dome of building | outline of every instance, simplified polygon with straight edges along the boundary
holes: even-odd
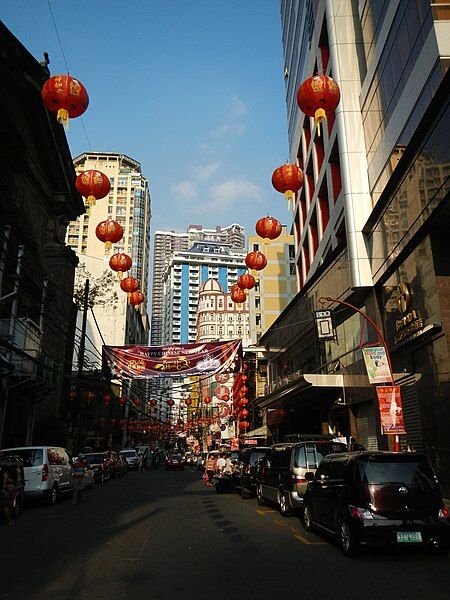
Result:
[[[200,288],[200,293],[205,292],[213,292],[224,293],[223,289],[221,285],[217,279],[210,278],[203,283]]]

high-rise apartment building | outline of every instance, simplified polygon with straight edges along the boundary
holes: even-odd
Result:
[[[253,344],[257,344],[262,334],[272,325],[275,320],[294,297],[297,292],[297,284],[296,277],[294,236],[288,234],[284,225],[281,235],[267,245],[263,243],[262,239],[256,235],[248,237],[248,252],[257,251],[263,252],[267,259],[267,266],[256,274],[256,286],[250,290],[249,299],[250,313],[250,333]]]
[[[195,343],[197,335],[197,310],[200,289],[203,283],[210,278],[218,280],[224,290],[229,290],[239,276],[245,272],[245,252],[233,249],[230,245],[213,242],[195,242],[193,246],[187,250],[174,252],[164,275],[164,294],[163,343]]]
[[[186,250],[198,242],[202,241],[226,244],[235,249],[243,249],[245,245],[245,228],[235,223],[225,227],[217,225],[214,229],[205,228],[201,225],[189,225],[186,233],[177,233],[173,231],[156,231],[154,235],[153,248],[152,308],[150,340],[152,345],[161,345],[163,341],[162,325],[164,308],[163,304],[164,296],[164,275],[173,253],[179,250]]]
[[[122,240],[113,246],[111,253],[124,252],[132,257],[131,275],[139,280],[142,292],[147,296],[148,276],[149,240],[151,212],[150,198],[147,179],[142,173],[140,163],[125,155],[111,152],[101,153],[87,152],[73,159],[77,173],[90,169],[96,169],[106,174],[111,182],[111,193],[105,198],[97,201],[89,216],[85,214],[69,224],[66,242],[77,253],[83,273],[89,277],[91,288],[109,272],[110,276],[106,285],[108,290],[101,303],[93,306],[98,324],[93,320],[92,314],[88,314],[88,330],[87,351],[96,351],[89,347],[94,346],[97,351],[101,351],[102,334],[106,344],[115,345],[147,343],[148,329],[146,302],[140,306],[138,311],[127,305],[127,296],[120,289],[116,275],[109,267],[104,245],[95,235],[95,230],[98,223],[111,217],[123,227],[124,233]]]
[[[154,235],[153,248],[153,267],[152,290],[152,301],[151,322],[150,341],[151,345],[162,345],[162,331],[164,307],[163,303],[164,283],[164,273],[168,266],[171,257],[174,252],[180,250],[187,250],[189,246],[189,237],[187,233],[177,233],[173,231],[156,231]]]
[[[294,432],[331,432],[358,438],[367,449],[410,448],[427,451],[434,461],[447,494],[450,490],[450,407],[446,400],[450,386],[450,352],[448,236],[450,221],[448,209],[449,184],[448,131],[450,126],[448,65],[450,30],[447,6],[427,0],[398,0],[390,2],[343,0],[282,0],[281,5],[290,160],[303,168],[306,182],[296,198],[293,222],[296,267],[299,293],[259,341],[260,346],[280,349],[268,357],[268,392],[258,401],[259,409],[296,407],[272,431],[275,437]],[[375,387],[369,383],[361,352],[362,344],[384,345],[391,358],[393,380],[400,388],[405,433],[384,436]],[[320,136],[314,120],[300,112],[296,100],[297,88],[307,77],[321,72],[334,78],[341,89],[341,102],[321,126]],[[334,310],[334,339],[318,342],[312,312],[329,308]],[[383,334],[383,340],[361,315],[368,315]]]

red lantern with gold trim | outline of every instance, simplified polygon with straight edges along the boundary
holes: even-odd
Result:
[[[157,405],[157,401],[155,399],[151,399],[149,402],[150,405],[153,406],[153,407]]]
[[[245,273],[238,278],[237,284],[247,295],[249,290],[253,288],[254,288],[256,284],[256,280],[254,276],[249,273]]]
[[[169,407],[173,407],[175,403],[173,399],[169,399],[167,400],[167,404]]]
[[[242,430],[248,429],[250,425],[251,424],[247,421],[240,421],[239,425],[239,429]]]
[[[109,394],[104,394],[103,397],[103,401],[105,406],[106,406],[111,402],[112,398],[113,397]]]
[[[116,422],[116,419],[112,418],[114,419],[110,419],[110,424],[112,428],[114,428],[116,424],[117,420]]]
[[[136,291],[131,293],[128,300],[130,305],[134,306],[136,311],[137,309],[138,311],[140,305],[144,302],[145,297],[143,293],[139,290]]]
[[[327,114],[333,112],[337,107],[340,101],[340,90],[338,84],[330,77],[326,75],[315,75],[305,80],[299,87],[297,93],[297,102],[301,111],[308,116],[313,117],[318,129],[318,135],[320,135],[320,123],[327,118]]]
[[[111,187],[109,178],[105,174],[100,171],[91,169],[82,172],[77,176],[75,185],[78,192],[86,198],[86,202],[88,206],[88,214],[90,213],[90,209],[96,204],[96,200],[102,199],[109,194]]]
[[[68,394],[68,396],[70,400],[74,400],[77,396],[77,394],[75,390],[70,390]]]
[[[56,75],[49,78],[44,84],[41,91],[42,98],[47,108],[50,112],[57,113],[57,119],[59,123],[63,123],[67,129],[69,117],[74,118],[83,114],[87,108],[89,103],[89,98],[86,89],[82,83],[70,75]]]
[[[99,424],[101,428],[102,426],[102,429],[105,425],[106,421],[106,419],[102,417],[100,418],[99,419]]]
[[[186,398],[184,401],[185,405],[187,406],[191,406],[192,404],[192,399],[190,398]]]
[[[207,396],[203,398],[203,403],[206,404],[210,404],[212,402],[212,398],[208,396]]]
[[[278,220],[273,217],[268,216],[262,218],[258,220],[255,226],[255,230],[258,236],[264,239],[264,244],[267,245],[270,243],[270,240],[274,240],[280,236],[282,232],[282,225]]]
[[[124,404],[125,406],[126,400],[124,396],[120,396],[118,399],[118,401],[119,405],[123,406]]]
[[[134,277],[130,276],[127,277],[123,279],[122,279],[120,283],[120,287],[122,291],[126,292],[128,297],[128,301],[129,301],[131,294],[139,289],[139,282]]]
[[[88,391],[86,395],[88,402],[91,402],[95,397],[95,393],[91,391]]]
[[[137,398],[133,400],[134,405],[138,407],[141,406],[141,400],[138,398]]]
[[[240,419],[244,419],[249,415],[249,411],[246,409],[242,409],[239,413],[238,415]]]
[[[237,304],[241,304],[245,302],[246,300],[246,296],[245,291],[239,288],[239,290],[236,290],[232,292],[230,296],[232,301]]]
[[[301,169],[296,165],[292,163],[288,163],[276,168],[272,175],[272,185],[277,191],[284,194],[288,201],[288,208],[290,208],[290,202],[294,196],[295,193],[298,192],[303,185],[304,181],[304,175]]]
[[[109,261],[109,265],[111,269],[117,272],[119,280],[121,280],[124,272],[130,270],[132,265],[132,260],[130,256],[124,253],[116,253],[110,257]]]
[[[123,235],[123,230],[122,226],[111,218],[106,220],[99,223],[96,228],[95,232],[97,237],[100,241],[105,243],[105,254],[109,254],[110,249],[112,245],[118,242],[122,239]]]
[[[267,264],[267,260],[266,256],[262,253],[258,251],[255,251],[248,253],[245,259],[246,266],[253,271],[253,274],[265,268]]]

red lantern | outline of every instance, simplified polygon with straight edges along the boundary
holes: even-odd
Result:
[[[123,406],[126,402],[126,401],[125,397],[121,396],[118,399],[118,401],[119,405]]]
[[[246,409],[242,409],[239,413],[239,415],[238,415],[241,420],[246,418],[249,414],[249,411]]]
[[[141,406],[141,400],[138,398],[137,398],[133,400],[134,405],[138,407]]]
[[[109,254],[110,249],[112,245],[118,242],[122,239],[123,235],[123,230],[122,226],[111,218],[110,218],[105,221],[100,222],[97,226],[95,232],[97,238],[101,241],[105,243],[105,254]]]
[[[249,428],[250,424],[248,421],[240,421],[239,425],[239,429],[244,430]]]
[[[119,423],[121,427],[125,426],[127,421],[125,420],[127,419],[121,419],[119,422]]]
[[[157,405],[157,401],[155,399],[151,399],[149,402],[150,405],[153,406],[153,407]]]
[[[91,402],[95,397],[95,396],[94,392],[90,391],[88,392],[87,392],[86,396],[88,401]]]
[[[77,394],[75,390],[70,390],[68,394],[68,396],[70,400],[74,400],[77,396]]]
[[[123,272],[127,271],[131,268],[132,264],[132,260],[130,256],[124,253],[117,253],[112,255],[109,261],[109,265],[111,269],[118,273],[119,280],[123,279],[122,278]]]
[[[240,288],[247,294],[248,294],[248,290],[254,288],[256,284],[256,280],[254,276],[249,273],[245,273],[239,277],[237,283]]]
[[[222,401],[227,402],[230,400],[230,395],[228,394],[224,394],[221,399]]]
[[[242,383],[246,383],[248,379],[248,376],[244,374],[242,376],[241,374],[241,379]]]
[[[96,200],[103,198],[109,194],[111,188],[109,179],[105,174],[97,170],[86,170],[78,175],[76,179],[76,188],[79,193],[86,198],[86,202],[88,206],[88,214],[90,213],[90,209],[96,204]]]
[[[173,407],[175,403],[173,399],[169,399],[168,401],[167,399],[167,404],[169,407]]]
[[[273,217],[268,216],[260,219],[256,222],[255,228],[257,235],[263,238],[265,244],[268,245],[270,240],[274,240],[280,236],[282,232],[282,225],[278,220]]]
[[[308,116],[313,117],[318,129],[318,135],[320,135],[320,123],[327,118],[327,113],[334,112],[340,101],[340,90],[338,85],[331,77],[324,75],[316,75],[305,80],[300,86],[297,92],[297,102],[300,110]]]
[[[302,170],[296,165],[291,163],[288,163],[281,166],[274,171],[272,175],[272,185],[279,193],[284,193],[288,201],[288,209],[290,206],[290,202],[296,192],[303,186],[304,178]]]
[[[215,380],[219,383],[226,383],[229,381],[230,377],[231,376],[227,373],[217,373],[215,376]],[[233,284],[236,285],[238,284]]]
[[[105,423],[106,423],[106,419],[102,417],[103,418],[99,418],[99,421],[100,427],[104,427]]]
[[[266,256],[262,253],[258,251],[255,251],[248,253],[245,259],[246,266],[254,271],[259,271],[265,268],[267,264],[267,260]]]
[[[248,405],[249,404],[249,400],[245,397],[243,397],[239,400],[238,404],[240,407],[244,407]]]
[[[131,294],[139,289],[139,282],[133,277],[129,276],[120,281],[120,286],[122,290],[122,291],[126,292],[128,297],[128,301],[130,298]]]
[[[249,367],[249,366],[248,362],[244,361],[242,366],[242,370],[245,372],[248,371]]]
[[[131,293],[129,297],[129,304],[134,306],[136,311],[139,309],[139,305],[143,303],[145,298],[144,294],[140,291],[138,290],[136,291]]]
[[[42,98],[47,108],[50,112],[57,113],[57,119],[59,123],[64,123],[67,129],[68,123],[68,119],[77,117],[83,114],[87,108],[89,103],[89,98],[86,90],[82,83],[69,75],[56,75],[48,79],[43,86],[41,92]]]
[[[115,420],[114,418],[110,420],[110,424],[112,428],[113,427],[116,425],[116,418]]]
[[[109,403],[112,399],[111,395],[108,394],[104,394],[106,395],[103,395],[103,401],[106,407]]]
[[[239,395],[240,397],[244,397],[247,393],[248,391],[248,387],[244,385],[244,386],[241,387],[239,391]]]
[[[229,388],[227,386],[223,385],[220,385],[216,387],[214,391],[215,396],[219,399],[222,399],[225,394],[226,396],[229,392]]]
[[[212,402],[212,398],[208,396],[207,395],[204,399],[203,397],[203,403],[206,404],[210,404]]]
[[[192,405],[192,399],[190,398],[186,398],[184,401],[185,405],[188,406]]]
[[[236,290],[232,292],[230,296],[232,301],[236,303],[237,304],[241,304],[245,302],[246,300],[246,295],[245,291],[239,288],[239,290]]]

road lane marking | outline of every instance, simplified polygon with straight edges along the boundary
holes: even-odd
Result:
[[[306,538],[299,533],[296,533],[293,537],[305,544],[312,545],[324,545],[327,543],[325,542],[319,541],[317,542],[311,541]]]
[[[264,510],[260,509],[256,509],[256,512],[261,515],[269,514],[275,512],[269,509]]]

